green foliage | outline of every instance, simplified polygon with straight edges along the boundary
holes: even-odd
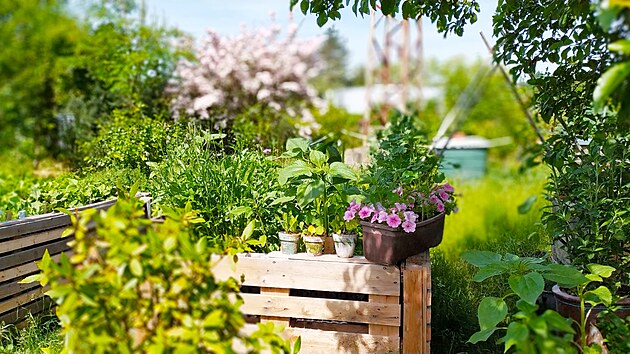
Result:
[[[59,333],[60,326],[58,318],[52,313],[45,311],[35,317],[29,314],[24,327],[19,328],[14,325],[4,325],[0,326],[0,353],[5,354],[19,353],[22,354],[38,354],[42,353],[42,348],[46,348],[49,354],[54,354],[59,353],[63,348],[63,338]]]
[[[273,330],[272,325],[262,325],[257,332],[246,338],[238,332],[245,322],[238,308],[243,303],[238,295],[239,283],[233,278],[218,281],[212,273],[213,256],[205,237],[192,243],[189,226],[203,221],[188,205],[186,209],[170,212],[163,223],[155,224],[143,217],[142,205],[137,198],[127,196],[121,199],[106,212],[86,211],[78,218],[72,216],[75,239],[72,243],[74,253],[70,258],[63,253],[59,262],[52,261],[47,251],[38,265],[42,273],[26,278],[25,282],[38,281],[43,285],[51,285],[47,295],[55,300],[65,339],[64,352],[85,352],[104,353],[113,350],[123,353],[140,352],[230,352],[236,340],[257,352],[271,345],[272,352],[290,352],[288,345]],[[89,234],[88,224],[93,221],[96,225],[95,234]]]
[[[289,195],[294,195],[301,210],[310,214],[306,220],[306,224],[315,224],[323,227],[324,234],[330,235],[332,231],[330,227],[331,216],[335,218],[341,218],[342,214],[338,214],[338,206],[347,203],[353,194],[358,195],[358,191],[346,182],[358,180],[357,174],[348,166],[341,161],[341,155],[333,144],[312,144],[301,137],[287,140],[286,151],[283,156],[293,160],[290,164],[278,171],[278,183],[289,186]],[[334,210],[335,214],[330,213]]]
[[[611,312],[604,312],[599,315],[599,320],[597,325],[605,339],[606,345],[610,353],[623,353],[630,352],[630,316],[623,319]]]
[[[610,306],[612,302],[611,291],[603,286],[591,290],[587,289],[590,283],[600,283],[614,272],[614,268],[595,264],[589,265],[590,274],[585,275],[573,267],[557,264],[546,265],[542,258],[521,257],[511,254],[503,256],[492,252],[482,251],[465,252],[463,259],[479,268],[473,280],[481,282],[493,276],[509,275],[508,283],[510,291],[501,298],[487,297],[482,300],[478,309],[480,331],[471,336],[470,342],[474,344],[486,340],[497,330],[505,330],[505,327],[496,327],[502,322],[509,323],[505,336],[499,340],[505,343],[506,353],[513,345],[518,352],[541,353],[553,352],[576,353],[577,349],[572,341],[575,332],[571,326],[571,322],[550,309],[538,315],[536,302],[544,289],[544,279],[548,280],[568,289],[575,288],[581,303],[581,318],[578,324],[580,331],[580,347],[586,348],[586,319],[590,311],[585,308],[585,303],[593,307],[599,304]],[[512,296],[517,297],[516,308],[510,312],[506,299]]]
[[[437,27],[438,31],[446,33],[453,32],[461,37],[464,25],[476,22],[479,5],[476,0],[456,1],[387,0],[381,0],[379,3],[381,12],[385,15],[395,15],[402,12],[402,17],[415,19],[426,15]],[[321,27],[329,20],[337,20],[341,18],[340,10],[352,2],[352,10],[355,14],[370,15],[370,8],[376,8],[376,0],[290,0],[291,9],[299,3],[302,14],[310,13],[317,16],[317,24]]]
[[[363,144],[363,140],[360,135],[360,123],[363,116],[356,114],[352,114],[339,107],[329,105],[326,109],[313,111],[313,115],[315,120],[319,127],[317,131],[317,135],[326,137],[331,140],[337,140],[343,149],[358,147]]]
[[[231,244],[238,249],[243,247],[247,250],[269,251],[277,248],[279,244],[277,233],[280,227],[278,219],[280,215],[279,209],[268,207],[272,202],[284,195],[277,181],[276,165],[272,159],[258,152],[236,146],[233,152],[222,144],[223,135],[189,130],[177,144],[171,144],[165,157],[158,163],[148,163],[151,167],[149,190],[152,194],[157,205],[182,208],[188,203],[207,221],[195,226],[196,235],[210,235],[209,242],[220,248],[229,248]],[[244,241],[241,237],[245,229],[253,219],[255,221],[253,236]]]

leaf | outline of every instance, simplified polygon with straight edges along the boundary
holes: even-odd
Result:
[[[504,352],[506,352],[514,345],[520,342],[526,341],[529,336],[529,331],[526,325],[516,322],[512,322],[508,327],[507,333],[504,338],[505,340],[505,348]]]
[[[133,275],[138,277],[142,276],[143,270],[142,266],[139,260],[135,258],[131,260],[129,264],[129,268],[131,272]]]
[[[306,185],[305,189],[301,196],[301,200],[299,202],[302,207],[312,202],[317,198],[323,194],[325,186],[324,182],[320,180],[315,180]]]
[[[299,353],[299,352],[301,348],[301,336],[298,336],[296,340],[293,345],[292,352],[293,354]]]
[[[630,61],[628,62],[624,62],[614,65],[601,75],[597,82],[597,85],[593,94],[594,107],[598,112],[604,107],[608,98],[625,79],[630,73]]]
[[[306,15],[309,8],[309,0],[302,0],[300,4],[300,8],[303,14]]]
[[[564,317],[555,311],[551,310],[547,310],[540,316],[545,319],[548,324],[549,325],[558,330],[568,333],[574,334],[575,330],[573,329],[571,320]]]
[[[519,214],[525,214],[529,212],[537,199],[538,198],[534,195],[529,197],[523,203],[518,206],[518,210]]]
[[[573,288],[577,286],[588,282],[589,281],[581,272],[574,268],[569,266],[558,264],[549,264],[546,269],[542,274],[544,278],[550,281],[555,282],[562,287],[569,288]]]
[[[278,173],[278,180],[281,185],[286,184],[289,179],[300,176],[304,176],[311,177],[312,173],[309,167],[306,162],[301,160],[297,160],[292,164],[282,169]]]
[[[533,272],[523,275],[514,274],[510,275],[508,282],[511,289],[523,300],[533,305],[535,304],[537,299],[542,293],[544,289],[544,278],[538,273]]]
[[[609,50],[622,53],[625,54],[630,54],[630,39],[623,39],[614,42],[608,45]]]
[[[326,14],[324,13],[320,13],[317,19],[317,23],[319,27],[321,27],[325,25],[328,20],[328,18]]]
[[[503,264],[493,263],[479,269],[473,278],[474,281],[479,282],[483,281],[493,276],[499,275],[504,273],[507,269]]]
[[[489,264],[501,261],[502,256],[496,253],[488,251],[467,251],[462,254],[462,258],[469,263],[480,268],[489,265]]]
[[[18,283],[23,284],[31,283],[35,282],[39,282],[39,281],[43,276],[43,274],[39,273],[38,274],[34,274],[27,277],[19,281]]]
[[[293,196],[286,196],[284,197],[280,197],[272,201],[269,205],[269,207],[285,203],[291,201],[295,199]]]
[[[584,293],[585,301],[589,303],[594,306],[597,304],[601,303],[609,307],[612,302],[612,295],[609,289],[605,286],[601,286],[593,290]]]
[[[604,278],[609,278],[616,269],[610,266],[595,264],[590,264],[588,265],[587,266],[588,270],[592,273],[600,276]]]
[[[243,231],[241,236],[243,240],[245,240],[249,239],[252,235],[254,230],[255,224],[255,220],[253,220],[249,222]]]
[[[330,166],[330,174],[336,177],[338,177],[350,180],[355,180],[357,179],[357,175],[355,173],[349,166],[342,162],[333,162]]]
[[[286,145],[286,149],[287,151],[291,151],[297,149],[303,152],[307,152],[309,147],[309,141],[303,138],[292,138],[287,140]],[[306,3],[308,4],[307,0]],[[303,3],[305,2],[304,0]]]
[[[490,328],[479,331],[475,333],[469,338],[468,342],[475,344],[481,341],[486,341],[498,328],[494,327],[496,328]]]
[[[322,167],[326,163],[327,159],[326,155],[322,152],[317,150],[313,150],[309,153],[309,157],[310,161],[318,167]]]
[[[508,312],[508,308],[507,305],[503,299],[494,297],[485,297],[481,302],[478,308],[478,319],[480,327],[482,330],[495,327],[499,323],[504,320]]]
[[[227,216],[234,218],[241,216],[243,214],[251,212],[251,207],[247,206],[239,206],[230,210],[227,214]]]

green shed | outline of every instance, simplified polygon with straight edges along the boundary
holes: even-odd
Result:
[[[487,150],[491,145],[489,140],[479,136],[462,136],[460,137],[454,137],[449,140],[445,137],[438,140],[434,145],[438,153],[443,150],[443,160],[441,165],[441,169],[448,177],[456,177],[466,179],[476,179],[485,176],[487,165]]]

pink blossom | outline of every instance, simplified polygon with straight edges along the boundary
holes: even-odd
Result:
[[[374,222],[378,221],[378,219],[379,213],[377,212],[375,212],[372,217],[370,221],[370,223],[374,223]]]
[[[405,232],[410,233],[415,232],[416,228],[416,223],[407,220],[402,223],[402,227]]]
[[[447,201],[449,200],[449,196],[445,191],[441,190],[440,192],[439,190],[439,196],[443,201]]]
[[[437,196],[433,194],[429,197],[429,202],[433,204],[435,204],[439,202],[439,200]]]
[[[370,216],[371,216],[374,211],[374,209],[373,207],[365,206],[359,211],[359,217],[362,219],[364,219]]]
[[[381,203],[376,203],[376,210],[381,211],[385,211],[385,209]]]
[[[387,212],[383,210],[378,212],[378,222],[381,223],[385,222],[387,219],[388,214],[387,213]]]
[[[403,203],[395,203],[395,208],[396,206],[397,211],[405,211],[407,209],[407,205],[406,205]]]
[[[386,220],[389,227],[396,228],[401,225],[401,220],[399,216],[396,214],[392,214],[387,216]]]
[[[360,203],[356,203],[356,199],[353,199],[350,203],[348,210],[355,212],[359,210],[361,208],[361,204]]]
[[[406,221],[410,221],[408,222],[415,223],[417,220],[418,216],[415,212],[411,211],[406,211],[403,213]]]
[[[403,191],[402,187],[399,187],[392,191],[392,192],[398,194],[396,195],[401,196],[403,195]]]
[[[349,210],[344,213],[344,219],[345,221],[349,221],[355,218],[355,212],[350,210]]]
[[[450,193],[454,192],[454,188],[448,183],[445,183],[442,187],[445,191]]]
[[[442,202],[438,202],[436,205],[436,207],[437,211],[441,213],[444,212],[445,208],[443,203]]]

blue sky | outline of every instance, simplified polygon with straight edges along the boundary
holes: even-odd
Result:
[[[211,28],[227,35],[237,34],[243,24],[251,28],[271,23],[270,14],[275,13],[276,23],[287,24],[289,16],[289,0],[145,0],[150,17],[163,21],[168,25],[175,26],[199,38],[203,36],[206,29]],[[427,19],[423,21],[424,58],[433,58],[443,60],[456,56],[462,56],[469,60],[480,58],[489,62],[490,57],[479,35],[480,30],[492,41],[492,15],[496,6],[497,0],[480,0],[481,10],[477,23],[467,27],[463,37],[452,35],[444,39]],[[311,15],[305,16],[296,8],[293,12],[293,21],[301,26],[299,32],[300,37],[310,37],[322,35],[328,27],[334,26],[345,41],[350,53],[348,62],[352,68],[365,63],[367,51],[369,28],[369,16],[357,18],[348,8],[343,12],[341,21],[330,22],[321,29],[316,24],[316,18]]]

